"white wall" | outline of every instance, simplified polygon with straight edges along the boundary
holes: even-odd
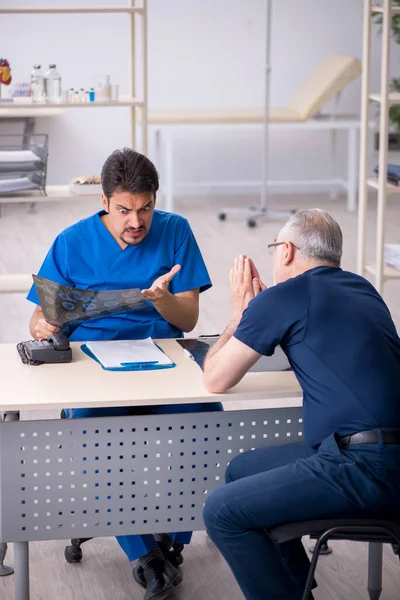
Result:
[[[263,104],[263,74],[265,31],[265,0],[149,0],[149,99],[151,107],[257,107]],[[56,62],[63,79],[63,87],[92,87],[96,81],[95,73],[111,73],[113,83],[119,83],[122,94],[128,92],[128,18],[124,15],[20,15],[0,16],[0,55],[9,58],[14,81],[28,80],[32,64]],[[328,53],[338,51],[361,57],[362,0],[273,0],[271,103],[283,106],[296,87]],[[49,183],[66,183],[71,177],[81,174],[98,173],[104,160],[113,149],[129,144],[129,111],[124,109],[69,110],[60,118],[37,120],[37,131],[50,133]],[[201,132],[178,144],[180,179],[257,178],[260,172],[261,133],[240,133],[233,131],[222,132],[217,138]],[[275,178],[287,178],[289,165],[292,177],[310,177],[329,173],[329,141],[324,134],[307,135],[276,132],[271,136],[271,175]],[[346,113],[357,113],[359,109],[360,81],[344,91],[340,111]],[[375,26],[372,79],[375,90],[379,85],[379,40]],[[7,0],[10,5],[45,4],[37,0]],[[51,0],[52,5],[74,4],[66,0]],[[81,0],[88,4],[100,5],[101,0]],[[123,0],[102,0],[106,4],[120,4]],[[0,131],[10,131],[10,125],[0,124]]]

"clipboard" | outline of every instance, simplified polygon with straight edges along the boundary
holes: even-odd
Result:
[[[156,361],[135,362],[129,363],[127,362],[121,363],[121,365],[117,367],[105,367],[94,353],[88,348],[86,344],[82,344],[80,347],[83,353],[90,357],[101,366],[103,370],[120,372],[125,371],[138,371],[159,370],[173,368],[177,365],[172,361],[167,364],[160,364]],[[156,345],[158,349],[162,352],[160,347]]]

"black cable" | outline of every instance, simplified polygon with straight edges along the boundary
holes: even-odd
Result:
[[[20,357],[23,364],[34,366],[38,366],[44,364],[43,361],[36,361],[32,360],[27,356],[24,345],[24,342],[19,342],[16,347]]]

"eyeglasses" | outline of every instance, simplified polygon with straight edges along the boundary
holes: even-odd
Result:
[[[271,256],[273,256],[274,252],[276,246],[282,245],[286,243],[288,243],[292,244],[293,247],[299,250],[299,249],[296,245],[291,242],[286,242],[282,241],[284,242],[275,242],[267,245],[268,251]]]

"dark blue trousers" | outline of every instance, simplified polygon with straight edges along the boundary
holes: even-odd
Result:
[[[223,410],[221,403],[217,402],[211,403],[200,403],[152,406],[126,407],[120,407],[72,409],[71,414],[69,409],[64,409],[67,418],[78,418],[124,416],[138,416],[152,414],[174,414],[196,412],[207,412]],[[117,540],[131,562],[132,561],[146,554],[157,547],[154,536],[151,533],[146,535],[139,535],[117,536]],[[192,532],[179,532],[177,533],[169,533],[176,543],[187,544],[191,542]]]
[[[400,445],[369,444],[348,446],[345,450],[341,448],[339,438],[332,434],[315,451],[302,443],[268,447],[240,455],[231,462],[226,473],[226,484],[211,494],[204,507],[204,519],[208,533],[230,566],[247,600],[299,600],[303,592],[309,566],[309,561],[300,539],[277,545],[268,535],[267,530],[279,525],[306,520],[341,517],[369,517],[384,513],[400,513]]]

